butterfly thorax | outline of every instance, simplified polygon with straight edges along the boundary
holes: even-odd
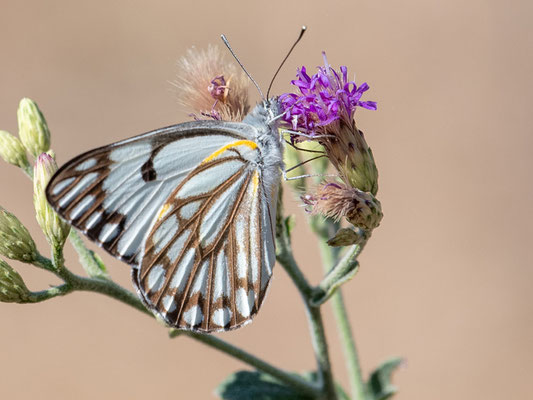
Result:
[[[284,167],[282,152],[283,151],[281,137],[278,130],[278,117],[280,113],[280,104],[276,97],[258,104],[242,121],[252,126],[257,130],[256,142],[261,153],[261,157],[257,163],[262,172],[265,189],[272,190],[278,184],[281,177],[281,172]]]

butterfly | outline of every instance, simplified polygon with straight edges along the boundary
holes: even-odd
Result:
[[[250,322],[261,306],[270,281],[275,260],[275,246],[274,242],[277,194],[283,167],[281,139],[275,118],[280,114],[280,104],[275,98],[259,103],[241,122],[211,120],[191,121],[156,130],[81,154],[62,166],[51,179],[46,190],[47,199],[59,215],[115,257],[131,265],[133,285],[146,307],[172,327],[201,332],[223,331],[237,328]]]

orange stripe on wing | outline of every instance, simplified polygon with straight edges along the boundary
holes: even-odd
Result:
[[[212,160],[224,152],[234,147],[241,146],[246,146],[252,149],[253,150],[257,148],[257,144],[255,142],[248,140],[239,140],[232,143],[230,143],[222,147],[214,152],[203,160],[202,163],[204,163],[208,162]]]

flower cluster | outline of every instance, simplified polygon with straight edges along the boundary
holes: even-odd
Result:
[[[358,87],[354,81],[349,81],[347,67],[341,65],[339,73],[329,66],[325,53],[323,53],[324,67],[318,67],[318,72],[310,77],[304,65],[297,71],[297,79],[290,82],[299,90],[300,94],[292,93],[285,93],[279,97],[284,111],[284,120],[291,125],[294,131],[302,131],[313,136],[322,133],[331,128],[332,124],[342,119],[348,124],[353,120],[356,107],[360,107],[376,111],[377,105],[372,101],[361,101],[362,94],[370,88],[365,82]]]

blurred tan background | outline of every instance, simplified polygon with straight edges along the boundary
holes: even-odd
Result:
[[[362,271],[344,290],[365,373],[390,356],[404,355],[408,364],[394,375],[400,391],[396,399],[526,399],[532,397],[533,331],[532,257],[533,215],[531,104],[533,100],[533,5],[527,1],[345,1],[194,2],[166,1],[0,1],[0,128],[16,133],[16,108],[21,97],[35,98],[48,119],[59,164],[85,150],[187,119],[178,109],[172,87],[176,60],[188,47],[219,43],[219,33],[225,33],[247,67],[264,89],[302,24],[309,25],[308,33],[281,72],[272,92],[286,91],[297,67],[303,64],[312,70],[322,62],[320,52],[325,49],[332,65],[347,65],[359,83],[368,82],[371,88],[364,99],[378,101],[378,112],[358,110],[358,122],[374,152],[380,173],[380,194],[386,216],[361,257]],[[3,398],[82,399],[105,398],[213,398],[213,388],[231,372],[246,366],[187,338],[168,340],[166,331],[154,321],[117,302],[97,294],[77,293],[36,305],[0,304],[1,342],[0,384]],[[289,370],[304,371],[315,367],[302,304],[286,273],[277,265],[268,298],[253,325],[221,336]],[[3,163],[0,167],[0,205],[17,214],[29,228],[43,252],[47,245],[34,220],[30,182],[15,168]],[[296,200],[287,198],[288,208],[298,215],[296,251],[308,277],[316,283],[322,275],[317,250]],[[324,308],[335,373],[347,384],[344,365],[330,310]],[[51,275],[12,261],[33,291],[58,282]],[[130,289],[129,267],[105,256],[113,277]],[[67,249],[67,263],[80,272],[74,252]]]

